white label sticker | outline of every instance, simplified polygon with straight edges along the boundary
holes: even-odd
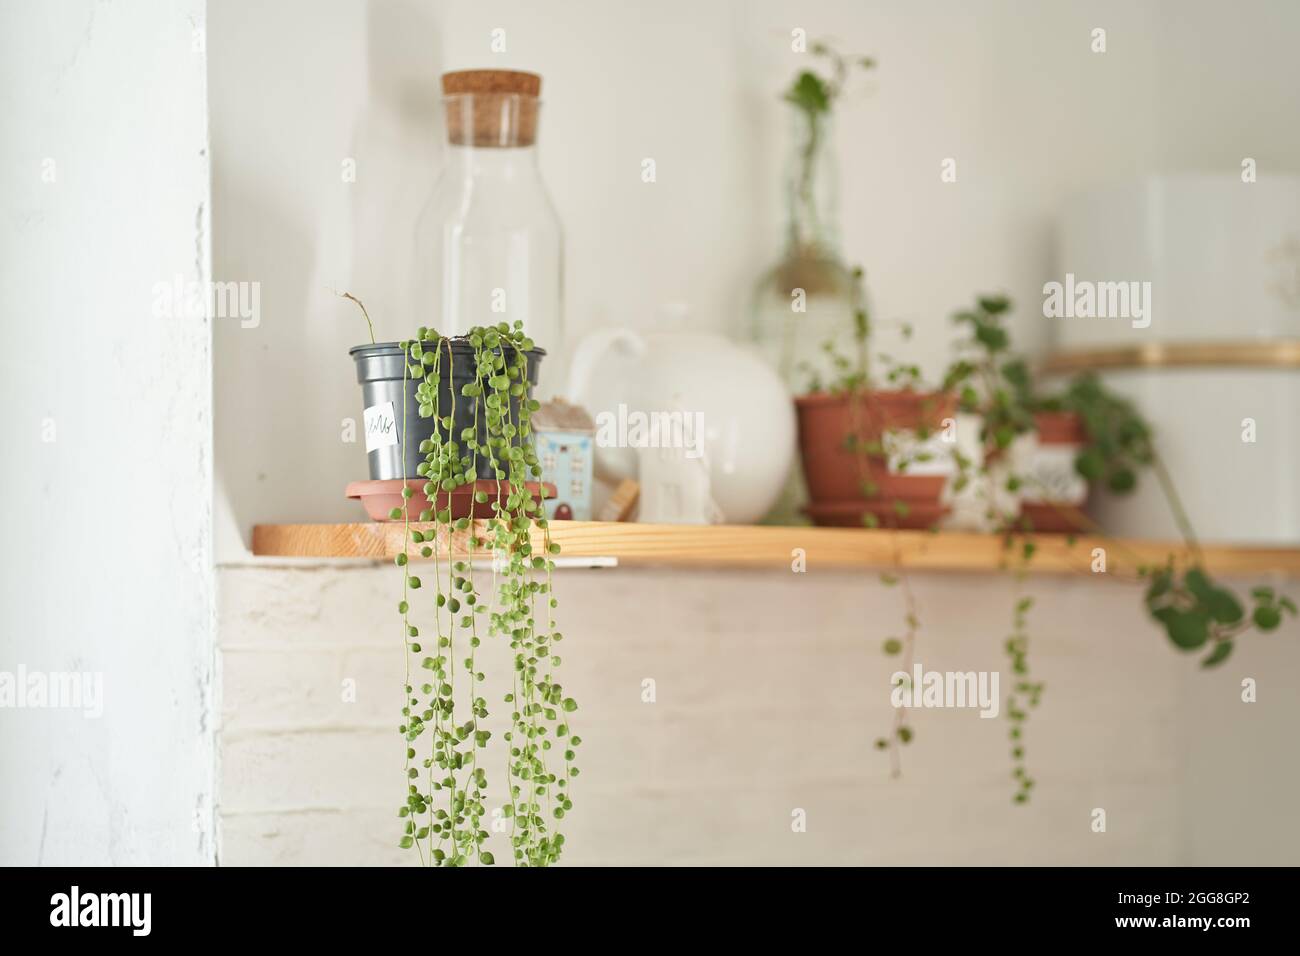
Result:
[[[368,453],[378,449],[397,445],[399,441],[398,431],[394,408],[392,401],[365,408],[364,413],[364,421],[366,448]]]
[[[1088,489],[1087,481],[1075,470],[1074,461],[1082,446],[1070,444],[1036,444],[1022,475],[1022,501],[1032,504],[1051,503],[1081,505],[1086,501]]]

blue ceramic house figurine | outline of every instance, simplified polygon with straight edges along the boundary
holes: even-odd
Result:
[[[539,410],[533,413],[530,420],[535,436],[535,449],[542,468],[542,481],[556,485],[556,497],[546,500],[547,517],[558,520],[592,520],[593,459],[595,427],[592,417],[581,407],[557,399],[543,404]]]

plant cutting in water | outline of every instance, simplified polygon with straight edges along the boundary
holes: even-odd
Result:
[[[841,55],[824,41],[816,41],[809,50],[812,55],[827,60],[831,68],[830,77],[825,77],[811,70],[800,71],[784,95],[784,99],[803,114],[802,139],[799,145],[799,171],[796,180],[796,199],[813,236],[820,233],[815,188],[816,159],[822,136],[823,121],[831,112],[853,69],[869,70],[875,67],[875,60],[869,57]]]
[[[799,71],[781,91],[791,129],[788,154],[783,167],[784,193],[788,217],[779,259],[758,277],[752,303],[752,329],[757,342],[790,387],[796,387],[799,371],[809,363],[822,364],[821,344],[827,337],[838,337],[854,319],[854,281],[839,252],[838,179],[833,139],[834,117],[854,72],[875,68],[872,58],[840,56],[828,43],[814,42],[806,58],[813,61],[812,68]],[[820,377],[833,378],[834,370],[822,368]],[[792,511],[796,500],[793,495],[786,507]]]
[[[529,396],[528,354],[536,348],[518,323],[475,328],[456,339],[422,327],[414,339],[397,343],[405,359],[405,384],[414,386],[420,417],[433,419],[436,426],[418,450],[425,456],[417,469],[429,507],[412,514],[413,481],[403,488],[403,503],[389,517],[403,522],[405,547],[395,560],[403,575],[401,614],[406,665],[400,733],[404,740],[407,795],[398,815],[404,820],[400,846],[415,849],[424,865],[494,864],[487,842],[490,737],[484,674],[476,655],[484,637],[507,644],[513,653],[509,690],[503,697],[512,714],[498,759],[505,767],[506,798],[500,814],[509,820],[509,840],[517,866],[547,866],[559,860],[565,842],[559,824],[572,808],[572,781],[580,774],[574,758],[581,739],[570,731],[570,715],[578,706],[555,677],[561,663],[551,575],[559,546],[551,541],[540,498],[528,489],[542,474],[532,443],[530,416],[540,405]],[[416,625],[417,595],[431,591],[432,634]],[[472,355],[472,372],[461,381],[454,375],[454,353]],[[412,572],[412,558],[431,559],[433,572],[428,582]],[[476,563],[492,559],[491,585],[484,587],[476,576]],[[471,506],[457,510],[465,488],[473,488]],[[533,530],[541,531],[541,550],[534,551]],[[403,410],[401,428],[403,450],[408,431]]]

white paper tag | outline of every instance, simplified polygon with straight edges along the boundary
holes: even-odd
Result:
[[[378,449],[397,445],[399,441],[398,431],[394,409],[394,405],[392,401],[365,408],[364,413],[364,424],[366,447],[368,453]]]
[[[1050,503],[1081,505],[1087,498],[1088,487],[1085,479],[1075,470],[1074,463],[1081,446],[1070,444],[1036,444],[1031,451],[1022,476],[1022,501],[1032,504]]]

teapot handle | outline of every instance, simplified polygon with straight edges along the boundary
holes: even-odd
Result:
[[[614,327],[599,330],[589,334],[582,339],[574,353],[567,386],[568,399],[570,403],[583,406],[587,400],[592,379],[601,362],[609,350],[617,347],[635,359],[644,355],[647,349],[646,341],[637,333],[627,328]]]

